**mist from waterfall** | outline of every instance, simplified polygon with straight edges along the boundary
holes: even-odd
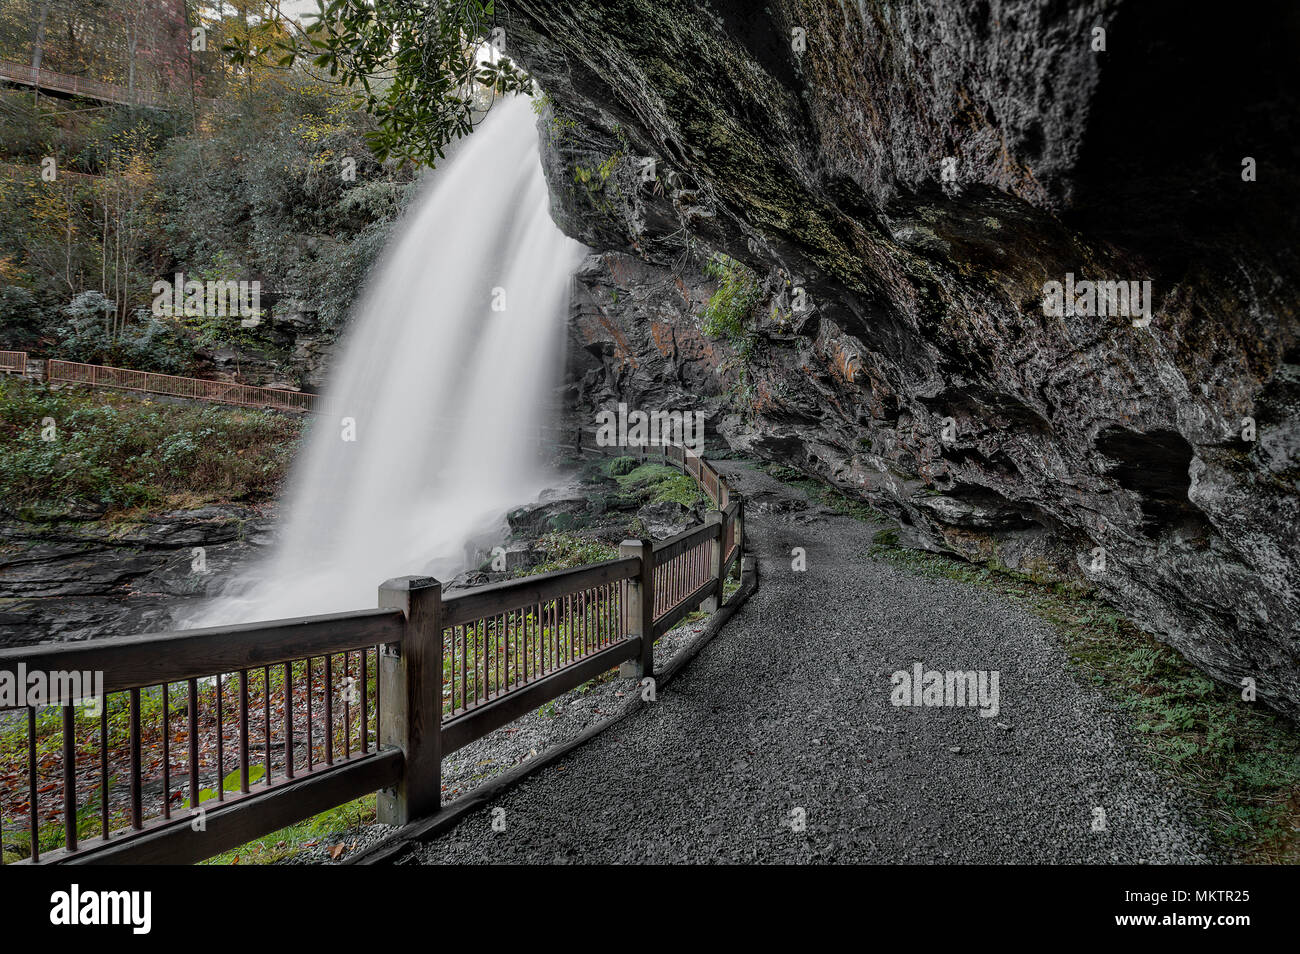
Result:
[[[480,128],[426,182],[373,274],[344,340],[325,392],[326,412],[315,419],[295,466],[283,529],[270,557],[203,606],[187,625],[216,625],[375,607],[378,584],[390,577],[424,573],[447,579],[464,568],[467,543],[501,523],[506,510],[537,498],[549,479],[531,449],[560,372],[561,350],[571,276],[583,255],[582,245],[564,236],[551,220],[533,113],[525,97],[498,102]]]

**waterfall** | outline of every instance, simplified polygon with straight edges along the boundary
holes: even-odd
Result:
[[[391,577],[424,573],[446,579],[463,569],[468,542],[500,522],[508,509],[537,498],[549,480],[531,448],[559,374],[570,279],[584,251],[580,244],[564,236],[552,222],[530,101],[515,96],[497,104],[483,123],[446,164],[430,175],[368,283],[325,391],[326,412],[313,420],[292,476],[285,525],[269,557],[201,608],[188,625],[216,625],[374,607],[378,584]]]

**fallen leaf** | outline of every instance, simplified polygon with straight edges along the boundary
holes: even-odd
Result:
[[[337,860],[344,853],[344,845],[340,843],[333,846],[329,849],[329,853],[332,860]]]

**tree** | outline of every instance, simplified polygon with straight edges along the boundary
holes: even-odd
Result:
[[[367,134],[367,143],[381,162],[391,157],[432,166],[450,142],[469,133],[483,116],[475,94],[484,89],[500,95],[531,90],[531,80],[505,56],[480,59],[478,48],[495,27],[493,0],[319,0],[315,19],[301,30],[275,12],[239,42],[229,44],[226,51],[236,63],[269,60],[284,68],[304,59],[339,83],[361,90],[367,110],[375,116],[379,127]]]
[[[31,64],[34,70],[41,69],[45,37],[46,24],[49,12],[51,0],[35,0],[34,7],[34,17],[35,23]]]

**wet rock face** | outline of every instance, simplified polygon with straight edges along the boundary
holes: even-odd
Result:
[[[737,385],[735,360],[726,347],[710,340],[701,332],[696,315],[713,290],[697,267],[675,274],[629,253],[611,252],[590,255],[579,269],[568,330],[567,382],[569,406],[577,411],[575,426],[591,427],[594,408],[615,408],[620,401],[632,408],[704,413],[706,439],[716,437],[718,424],[731,407],[731,396]]]
[[[22,646],[50,640],[70,641],[101,636],[120,636],[173,629],[172,612],[181,605],[213,595],[238,567],[255,557],[270,540],[271,519],[259,511],[232,505],[215,505],[198,509],[149,515],[134,523],[106,524],[97,512],[79,512],[73,507],[38,524],[7,515],[0,519],[0,647]],[[198,563],[195,548],[202,548],[202,561]]]
[[[984,0],[925,4],[618,0],[510,0],[503,14],[509,51],[529,68],[549,97],[540,119],[556,222],[594,249],[580,276],[571,331],[569,397],[583,413],[615,403],[707,411],[716,440],[816,475],[897,515],[911,544],[1095,585],[1104,596],[1222,681],[1256,680],[1261,700],[1300,716],[1300,351],[1296,332],[1297,66],[1300,8],[1278,0],[1241,15],[1192,16],[1173,0]],[[762,289],[743,351],[700,332],[700,306],[717,287],[702,267],[718,251],[747,264]],[[1086,281],[1151,281],[1152,321],[1135,327],[1131,314],[1045,314],[1044,286],[1069,274]],[[1105,31],[1106,51],[1093,50],[1096,26]]]

